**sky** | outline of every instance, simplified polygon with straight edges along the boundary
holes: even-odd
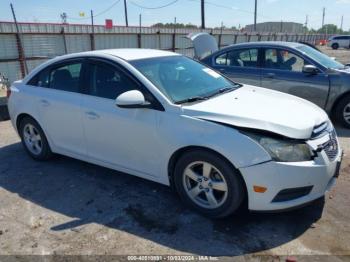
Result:
[[[0,21],[13,21],[10,7],[10,3],[13,3],[18,21],[25,22],[54,22],[56,23],[61,21],[60,14],[64,12],[68,15],[67,23],[76,23],[83,24],[90,23],[89,14],[92,9],[95,15],[95,24],[104,24],[106,19],[112,19],[114,25],[125,25],[124,10],[124,4],[123,0],[37,0],[0,0]],[[316,29],[321,27],[322,21],[322,8],[326,7],[325,24],[330,23],[335,24],[340,27],[342,14],[344,15],[343,30],[350,30],[350,0],[258,0],[258,22],[275,21],[288,21],[304,23],[308,14],[308,27]],[[160,22],[173,22],[175,17],[179,23],[189,23],[200,25],[200,0],[127,0],[129,25],[138,25],[139,18],[139,14],[142,14],[142,25],[147,26]],[[211,27],[220,26],[222,22],[225,26],[229,27],[233,26],[238,27],[253,23],[254,19],[254,0],[206,0],[205,8],[206,22],[206,26]],[[158,9],[147,9],[162,6],[172,4],[166,7]],[[82,12],[86,14],[84,18],[79,15]],[[144,6],[142,8],[135,5]]]

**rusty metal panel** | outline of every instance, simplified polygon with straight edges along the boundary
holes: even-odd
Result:
[[[183,49],[189,48],[193,47],[192,41],[187,38],[186,39],[186,34],[182,34],[184,35],[176,35],[175,40],[175,44],[176,48]]]
[[[261,37],[261,41],[268,41],[269,37],[269,35],[262,35]]]
[[[237,37],[237,43],[243,43],[247,41],[246,39],[247,39],[246,35],[242,34],[239,34]]]
[[[11,83],[14,81],[22,78],[21,75],[20,66],[19,62],[2,62],[4,63],[0,63],[0,71],[5,77],[9,79],[10,83]]]
[[[28,68],[28,72],[30,72],[39,65],[43,63],[49,59],[39,59],[37,60],[28,60],[27,63]]]
[[[221,38],[221,44],[226,46],[229,45],[233,44],[234,38],[233,40],[233,35],[225,35],[223,34]]]
[[[163,49],[168,50],[172,48],[172,35],[168,34],[166,35],[160,35],[160,41],[161,41],[160,45],[160,49]]]
[[[157,49],[158,47],[158,36],[155,34],[148,34],[146,35],[141,35],[141,47],[144,48],[148,48]]]
[[[89,51],[91,48],[90,38],[89,35],[65,35],[67,47],[67,53],[73,53],[78,52]]]
[[[137,48],[137,35],[95,35],[95,48],[98,49],[119,48]]]
[[[178,49],[176,52],[192,58],[194,57],[194,49],[192,48],[190,49]]]
[[[259,36],[257,35],[251,35],[250,38],[250,42],[257,42],[259,38]]]
[[[53,57],[64,54],[65,53],[64,49],[64,45],[63,38],[61,35],[23,35],[23,44],[25,55],[26,57],[39,56],[44,56]]]
[[[0,59],[9,59],[18,58],[17,40],[15,35],[11,34],[8,35],[4,34],[5,35],[0,35]]]

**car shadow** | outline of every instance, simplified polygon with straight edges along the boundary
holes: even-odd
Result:
[[[347,138],[350,137],[350,129],[337,125],[335,126],[336,130],[338,136],[341,137]]]
[[[89,223],[97,223],[113,229],[123,231],[179,251],[194,253],[200,255],[227,256],[247,254],[270,249],[284,244],[296,238],[302,234],[322,216],[324,201],[320,200],[307,207],[286,213],[269,214],[253,213],[242,211],[235,215],[224,219],[209,219],[199,215],[186,208],[179,200],[176,194],[168,187],[115,171],[59,155],[49,162],[37,162],[29,158],[25,153],[19,142],[0,148],[0,186],[10,192],[17,194],[24,199],[45,208],[72,218],[69,222],[54,225],[47,229],[53,231],[76,230],[83,230]]]

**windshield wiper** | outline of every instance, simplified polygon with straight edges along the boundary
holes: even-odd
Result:
[[[182,100],[176,101],[175,104],[189,103],[202,100],[207,100],[208,98],[209,97],[198,96],[194,96],[196,97],[192,97]]]
[[[224,87],[207,96],[196,96],[192,97],[182,100],[175,102],[175,104],[177,104],[188,103],[202,100],[206,100],[210,98],[219,94],[221,94],[225,93],[230,92],[236,89],[236,87]]]
[[[227,93],[232,91],[236,89],[236,87],[226,87],[222,88],[213,93],[206,97],[209,98],[215,96],[219,94]]]

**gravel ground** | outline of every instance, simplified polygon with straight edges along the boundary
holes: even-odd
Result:
[[[331,259],[335,261],[348,261],[350,257],[350,152],[350,131],[341,128],[337,128],[345,154],[341,169],[341,174],[336,185],[324,199],[304,208],[287,213],[271,214],[260,214],[244,212],[226,219],[216,220],[207,219],[189,210],[180,203],[178,197],[167,187],[128,175],[62,156],[58,156],[48,162],[37,162],[28,157],[22,148],[18,138],[9,121],[2,121],[0,125],[0,255],[56,254],[63,255],[104,255],[119,255],[152,254],[163,255],[188,254],[221,256],[258,255],[273,255],[277,256],[296,255],[321,255],[320,259],[328,260],[328,255],[343,255]],[[305,256],[303,260],[314,260],[314,257]],[[349,52],[343,49],[338,52]]]
[[[326,46],[317,47],[320,49],[320,50],[326,54],[331,57],[335,57],[337,60],[338,61],[344,64],[349,64],[350,62],[350,49],[344,49],[342,48],[337,50],[333,50],[332,48]]]
[[[346,153],[337,184],[326,198],[302,209],[286,213],[274,214],[253,214],[246,212],[221,220],[211,220],[200,216],[185,208],[174,193],[167,187],[151,182],[73,159],[59,156],[48,162],[36,162],[26,155],[9,121],[0,122],[0,254],[143,254],[164,254],[233,255],[253,254],[292,255],[319,254],[350,255],[350,191],[350,158]],[[349,153],[350,131],[338,128],[342,146]]]

